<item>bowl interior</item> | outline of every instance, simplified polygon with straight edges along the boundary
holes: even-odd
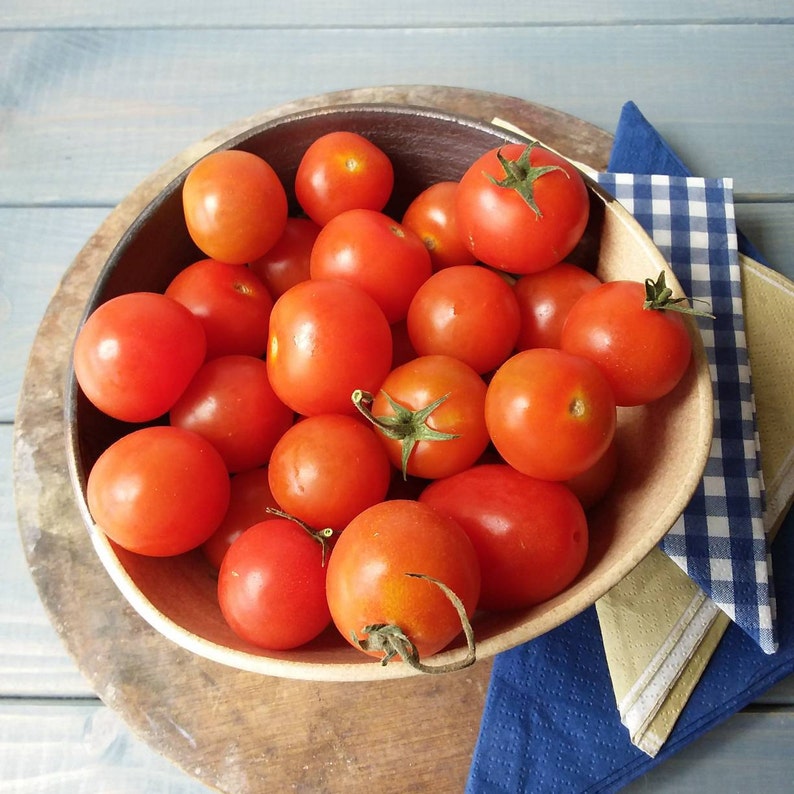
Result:
[[[673,393],[648,407],[619,409],[618,434],[620,469],[611,493],[590,515],[591,547],[584,570],[569,589],[542,605],[512,613],[476,615],[474,623],[479,658],[486,658],[542,634],[584,610],[622,578],[652,549],[681,513],[701,477],[713,434],[711,383],[700,336],[691,322],[694,356],[687,374]],[[132,427],[104,416],[85,399],[71,373],[68,385],[66,419],[70,473],[78,502],[98,555],[122,593],[145,619],[173,641],[205,657],[249,671],[315,680],[370,680],[414,675],[408,666],[396,662],[385,667],[351,647],[331,628],[309,645],[287,652],[271,652],[249,646],[234,635],[221,616],[215,592],[216,580],[199,551],[167,559],[140,557],[113,545],[93,523],[85,502],[86,477],[99,453]],[[227,141],[221,148],[238,148],[260,154],[273,166],[290,192],[301,156],[313,139],[333,130],[351,130],[367,136],[387,152],[395,165],[395,190],[386,211],[399,218],[413,195],[438,180],[459,180],[468,164],[489,148],[521,137],[479,122],[428,109],[386,105],[351,105],[316,109],[269,122]],[[119,294],[136,290],[162,291],[179,270],[203,256],[190,240],[182,215],[181,194],[184,172],[164,189],[127,230],[109,258],[86,305],[85,316],[103,302]],[[582,242],[569,259],[595,271],[604,280],[654,278],[664,269],[671,287],[678,285],[666,262],[633,218],[596,184],[587,179],[591,204],[590,221]],[[439,664],[462,653],[462,642],[437,656]]]

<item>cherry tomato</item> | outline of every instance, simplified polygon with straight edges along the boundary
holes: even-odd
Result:
[[[356,285],[369,294],[379,305],[391,324],[405,318],[411,300],[419,287],[432,273],[429,252],[416,234],[384,214],[371,210],[361,209],[347,211],[335,217],[326,224],[318,236],[312,251],[310,268],[312,278],[340,279]]]
[[[189,431],[169,426],[153,426],[136,430],[120,438],[102,453],[89,473],[87,485],[87,503],[93,519],[109,538],[127,550],[148,556],[168,556],[180,554],[200,546],[219,526],[228,507],[230,495],[229,476],[220,454],[202,437]]]
[[[474,467],[451,477],[431,483],[420,496],[420,500],[458,522],[467,533],[475,548],[480,564],[482,580],[480,607],[487,610],[504,610],[522,608],[545,601],[563,591],[582,570],[588,550],[588,527],[583,508],[571,490],[561,483],[540,480],[527,476],[504,464],[491,464]]]
[[[489,443],[484,411],[486,383],[470,366],[455,358],[437,355],[419,357],[396,368],[386,377],[368,412],[380,429],[380,438],[393,465],[405,474],[423,478],[435,478],[448,476],[472,465],[481,455]]]
[[[269,508],[278,508],[278,504],[271,494],[268,482],[268,472],[266,467],[260,467],[242,472],[231,477],[231,485],[229,507],[219,527],[202,546],[202,552],[212,567],[218,570],[229,547],[244,531],[255,524],[273,517],[267,512]]]
[[[277,299],[290,287],[310,277],[310,260],[311,250],[321,228],[311,220],[297,217],[289,217],[282,235],[264,256],[250,262],[249,267],[264,283],[273,299]]]
[[[126,422],[146,422],[164,415],[179,397],[204,361],[206,349],[206,336],[200,321],[186,308],[173,299],[157,293],[137,292],[120,295],[99,306],[89,317],[79,332],[74,345],[73,361],[76,380],[87,397],[95,406],[108,415]]]
[[[266,349],[269,317],[273,301],[267,289],[258,277],[247,268],[210,259],[204,259],[191,264],[177,275],[166,289],[165,294],[187,307],[202,322],[207,340],[207,359],[229,354],[264,355]]]
[[[295,180],[295,194],[300,205],[306,214],[321,227],[341,212],[352,209],[367,209],[379,211],[384,208],[392,192],[394,181],[393,166],[387,154],[376,145],[363,136],[349,131],[337,131],[323,135],[312,143],[304,154],[299,164]]]
[[[619,460],[618,447],[615,438],[606,451],[592,466],[582,473],[566,481],[566,485],[573,491],[586,511],[591,509],[605,497],[616,477]]]
[[[647,291],[642,283],[631,281],[615,281],[605,283],[581,298],[570,311],[562,333],[562,349],[592,360],[603,371],[613,390],[618,405],[627,406],[646,404],[660,398],[674,389],[689,365],[692,349],[690,337],[683,317],[675,311],[643,308]]]
[[[194,165],[185,179],[182,194],[184,214],[189,234],[200,250],[208,257],[232,264],[243,264],[262,256],[279,239],[285,227],[288,208],[286,193],[278,175],[264,159],[248,152],[236,150],[225,150],[210,153]]]
[[[510,285],[496,272],[478,265],[448,267],[435,273],[419,288],[410,305],[407,317],[408,334],[418,355],[442,354],[459,358],[481,374],[491,371],[504,362],[514,351],[520,327],[520,317],[517,299]]]
[[[480,588],[480,571],[476,553],[467,535],[456,522],[427,505],[411,500],[392,500],[375,505],[359,514],[339,536],[328,565],[327,596],[333,620],[340,633],[352,644],[351,634],[364,640],[364,628],[375,623],[399,626],[423,658],[444,649],[461,631],[461,619],[447,597],[434,583],[405,575],[414,573],[432,577],[444,583],[462,601],[467,615],[471,616],[477,604]]]
[[[471,251],[481,262],[512,273],[521,274],[538,271],[562,261],[576,246],[584,233],[589,215],[589,199],[587,189],[579,172],[564,158],[538,145],[508,144],[483,154],[471,165],[460,180],[456,208],[456,219],[460,235]]]
[[[455,211],[458,183],[453,181],[445,181],[435,183],[418,194],[409,205],[402,218],[403,225],[415,232],[420,238],[429,252],[433,269],[438,270],[451,266],[475,264],[476,258],[464,243],[458,232]]]
[[[247,530],[231,545],[224,558],[219,572],[218,597],[222,614],[233,631],[244,640],[258,646],[273,650],[284,650],[301,646],[318,636],[331,622],[325,594],[326,568],[323,563],[323,549],[321,543],[295,522],[285,518],[274,518],[254,525]]]
[[[183,394],[171,409],[170,420],[172,425],[194,431],[210,441],[219,452],[230,472],[238,472],[264,465],[268,460],[277,441],[295,419],[292,410],[280,401],[270,385],[266,364],[263,360],[252,356],[232,355],[216,358],[206,363],[197,373]]]
[[[376,391],[391,368],[392,352],[391,329],[382,311],[375,301],[360,288],[342,281],[313,279],[295,285],[277,300],[271,313],[267,364],[271,385],[281,400],[299,414],[308,415],[331,413],[353,414],[355,410],[350,398],[354,390]]]
[[[563,262],[538,272],[524,275],[515,282],[514,289],[519,308],[521,323],[516,348],[521,350],[537,347],[560,348],[562,328],[570,308],[586,292],[598,286],[601,282],[595,275],[573,264]]]
[[[372,430],[358,419],[346,415],[326,414],[306,418],[292,426],[277,443],[270,460],[268,471],[270,488],[282,510],[317,529],[329,528],[339,532],[362,510],[384,499],[389,487],[392,469],[385,451]]]
[[[488,430],[495,447],[507,463],[526,475],[549,480],[569,480],[592,466],[612,442],[616,425],[616,405],[609,384],[596,365],[586,359],[550,348],[537,348],[517,353],[498,369],[489,384],[485,402],[485,414]]]

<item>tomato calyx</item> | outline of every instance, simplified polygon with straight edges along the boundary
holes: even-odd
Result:
[[[708,312],[698,310],[681,304],[687,301],[687,297],[672,298],[673,292],[666,284],[665,272],[661,271],[655,282],[652,278],[646,278],[644,283],[645,287],[645,300],[642,307],[647,310],[657,310],[661,311],[668,310],[690,315],[715,319],[715,315]]]
[[[299,526],[314,540],[320,544],[322,551],[321,562],[321,566],[325,567],[330,548],[330,541],[334,533],[333,529],[329,527],[317,530],[298,518],[286,512],[274,507],[268,507],[265,511],[269,514],[292,521]]]
[[[397,656],[414,669],[425,674],[441,674],[458,671],[470,666],[476,661],[476,647],[473,630],[464,606],[460,599],[446,584],[431,576],[419,573],[405,573],[406,576],[423,579],[439,587],[455,608],[459,616],[467,642],[467,655],[459,660],[440,665],[428,665],[422,662],[414,645],[401,628],[394,624],[372,624],[364,627],[361,633],[366,635],[363,640],[359,639],[355,632],[351,632],[351,638],[354,645],[361,650],[367,652],[384,652],[380,662],[383,667],[392,659]]]
[[[374,416],[370,410],[375,396],[368,392],[356,388],[351,397],[353,403],[360,413],[372,423],[384,436],[401,442],[401,470],[404,480],[407,480],[407,469],[410,456],[416,444],[421,441],[446,441],[456,439],[459,435],[435,430],[427,424],[427,420],[432,413],[449,398],[449,394],[443,395],[425,407],[415,411],[397,402],[386,391],[381,392],[394,410],[394,415]]]
[[[503,188],[515,190],[536,214],[538,218],[542,217],[542,213],[535,200],[534,193],[535,182],[545,174],[554,171],[561,171],[566,177],[570,177],[565,169],[558,165],[538,166],[532,166],[530,162],[531,150],[540,145],[533,140],[524,150],[517,160],[510,160],[502,154],[500,150],[495,154],[505,173],[505,177],[500,180],[489,174],[485,174],[493,184]]]

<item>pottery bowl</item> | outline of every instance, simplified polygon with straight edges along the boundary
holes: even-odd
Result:
[[[651,406],[619,409],[617,437],[621,459],[617,479],[608,495],[590,514],[590,551],[583,571],[566,590],[545,603],[508,614],[477,614],[473,620],[478,659],[487,658],[543,634],[586,609],[631,571],[654,547],[680,515],[701,478],[710,446],[712,430],[712,388],[701,339],[693,323],[689,323],[695,351],[688,371],[674,391]],[[215,577],[199,550],[172,558],[143,557],[126,551],[109,541],[93,521],[86,504],[86,477],[98,455],[129,428],[103,415],[86,400],[71,373],[67,391],[65,417],[71,479],[79,506],[98,556],[124,597],[149,624],[175,643],[199,655],[233,667],[257,673],[310,680],[361,681],[416,675],[408,665],[396,661],[384,666],[349,645],[332,626],[312,643],[291,651],[266,651],[246,644],[230,631],[218,607]],[[478,121],[428,109],[376,104],[322,107],[269,121],[223,143],[220,148],[237,148],[260,154],[275,168],[289,192],[302,153],[314,139],[332,130],[349,129],[367,136],[387,152],[394,163],[396,176],[394,195],[386,211],[399,217],[411,198],[434,181],[458,179],[479,154],[506,141],[524,141],[519,135]],[[189,238],[183,218],[180,192],[186,171],[165,187],[126,230],[104,266],[85,307],[85,318],[101,303],[119,294],[139,290],[162,291],[179,270],[202,257]],[[680,289],[665,260],[630,214],[593,182],[586,178],[591,204],[590,223],[571,260],[592,264],[602,280],[654,278],[664,269],[669,286]],[[463,638],[427,662],[440,665],[465,655]]]

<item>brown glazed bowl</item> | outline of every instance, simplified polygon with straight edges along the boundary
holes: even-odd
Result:
[[[542,604],[512,613],[475,615],[473,622],[479,660],[538,637],[584,610],[617,583],[650,552],[681,514],[703,473],[712,437],[712,388],[702,342],[694,324],[690,323],[695,352],[689,370],[674,392],[649,407],[619,409],[618,430],[620,469],[612,491],[590,516],[591,546],[583,572],[564,592]],[[385,665],[351,647],[332,627],[314,641],[293,651],[273,652],[249,646],[231,632],[220,613],[216,595],[216,581],[199,550],[173,558],[150,558],[129,553],[111,543],[93,521],[86,504],[86,478],[96,458],[113,441],[130,428],[104,416],[85,399],[71,373],[65,407],[70,473],[74,491],[95,549],[113,581],[135,610],[158,631],[189,651],[236,668],[263,674],[311,680],[362,681],[416,675],[408,665],[398,661]],[[220,147],[244,149],[262,156],[275,168],[290,193],[299,160],[310,143],[325,132],[345,129],[366,135],[390,155],[396,171],[394,195],[386,211],[399,217],[411,198],[434,181],[458,179],[479,154],[503,142],[526,140],[515,133],[473,120],[429,109],[383,104],[353,104],[318,108],[269,121],[227,141]],[[85,317],[103,302],[118,294],[138,290],[163,291],[177,272],[201,256],[188,236],[180,202],[185,172],[168,185],[126,230],[104,267],[86,304]],[[679,286],[663,257],[630,214],[593,182],[586,178],[591,200],[590,221],[583,240],[570,259],[593,266],[602,280],[655,278],[663,269],[672,289]],[[440,665],[465,655],[463,638],[427,662]]]

